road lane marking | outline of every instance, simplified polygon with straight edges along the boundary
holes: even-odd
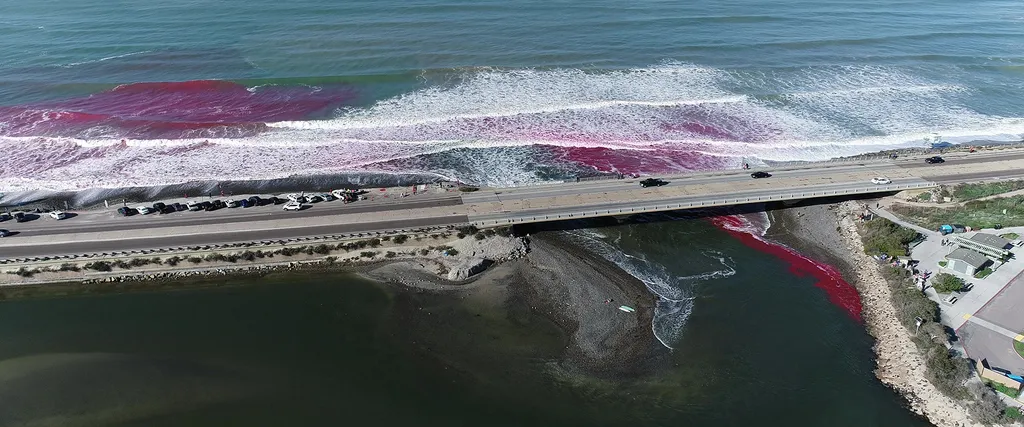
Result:
[[[1024,334],[1019,334],[1015,336],[1014,339],[1015,340],[1019,342],[1024,342]]]

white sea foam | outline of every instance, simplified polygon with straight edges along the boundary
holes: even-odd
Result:
[[[144,51],[140,51],[104,57],[97,59],[85,61],[68,63],[58,65],[58,67],[69,68],[80,65],[102,62],[110,60],[128,57],[143,54],[149,53],[152,51],[146,50]]]
[[[726,255],[716,251],[705,251],[701,253],[718,264],[718,269],[687,276],[673,276],[663,264],[650,261],[642,254],[630,254],[615,246],[622,236],[617,234],[612,243],[608,243],[608,236],[592,230],[583,229],[568,232],[579,244],[603,257],[646,285],[648,289],[658,297],[655,308],[652,330],[655,336],[666,348],[673,349],[672,345],[678,341],[694,304],[693,292],[696,285],[717,279],[731,276],[736,273],[734,261]]]
[[[666,64],[638,69],[602,72],[569,69],[543,70],[472,69],[448,83],[411,92],[362,108],[344,110],[330,120],[269,123],[270,131],[252,137],[238,138],[130,141],[123,147],[111,128],[97,127],[85,133],[93,139],[8,139],[2,143],[20,148],[0,166],[0,191],[40,189],[71,190],[87,188],[162,185],[194,180],[269,179],[301,174],[370,171],[398,171],[436,174],[493,185],[517,185],[541,180],[527,165],[537,166],[535,146],[612,149],[619,156],[645,158],[624,171],[611,160],[600,167],[627,172],[644,172],[644,165],[680,169],[707,167],[723,163],[695,164],[692,152],[718,158],[787,161],[824,159],[886,149],[925,145],[925,138],[936,132],[952,143],[983,139],[1017,141],[1024,132],[1024,118],[990,116],[971,110],[963,100],[971,90],[954,83],[923,79],[891,67],[830,67],[783,74],[747,71],[727,71],[682,64]],[[458,150],[458,159],[444,163],[416,161],[423,156],[442,155]],[[558,161],[581,161],[571,156]]]

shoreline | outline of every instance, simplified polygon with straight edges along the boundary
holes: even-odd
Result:
[[[840,269],[842,275],[856,288],[861,299],[865,329],[876,340],[873,348],[876,358],[875,376],[884,384],[892,388],[904,398],[910,410],[924,417],[938,427],[982,426],[972,421],[966,408],[940,392],[925,376],[926,362],[913,342],[910,333],[898,320],[891,302],[889,288],[881,275],[878,264],[865,255],[854,219],[859,212],[857,201],[845,201],[837,203],[799,206],[772,211],[782,229],[772,236],[808,255],[812,254],[821,260]]]

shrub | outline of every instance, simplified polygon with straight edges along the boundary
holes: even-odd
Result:
[[[448,255],[453,256],[458,254],[459,253],[456,249],[452,248],[450,248],[445,251],[444,252]]]
[[[22,267],[18,270],[17,270],[15,274],[22,277],[31,277],[38,271],[36,270],[30,270],[24,267]]]
[[[476,234],[479,230],[476,226],[472,225],[465,225],[467,226],[462,226],[456,227],[456,229],[460,234],[467,235],[471,235]]]
[[[862,240],[864,244],[865,252],[870,255],[885,254],[892,256],[902,256],[907,255],[908,250],[907,245],[916,238],[918,234],[916,231],[902,227],[884,218],[878,217],[864,223],[861,228],[861,232]]]
[[[976,278],[982,279],[990,275],[993,271],[991,268],[987,267],[978,272],[973,276]]]
[[[201,258],[197,256],[193,256],[188,258],[188,261],[194,264],[198,264],[198,263],[202,262],[202,258]]]
[[[970,417],[977,422],[988,425],[1001,423],[1003,418],[1003,413],[1006,407],[991,388],[983,384],[977,382],[973,382],[968,385],[967,389],[974,398],[975,402],[968,406],[968,412]]]
[[[360,257],[367,258],[371,258],[375,256],[376,254],[376,252],[370,251],[364,251],[360,253]]]
[[[121,269],[130,269],[131,265],[128,263],[122,260],[117,260],[112,262],[113,266],[114,266]]]
[[[943,261],[939,261],[938,264],[941,267],[945,268],[948,264],[948,262],[944,260]]]
[[[926,376],[938,390],[949,397],[958,398],[964,397],[964,382],[970,374],[970,365],[966,359],[952,355],[945,346],[936,344],[931,346],[926,353]]]
[[[64,263],[59,267],[59,271],[80,271],[81,269],[77,264],[69,263]]]
[[[104,261],[96,261],[98,262],[93,262],[85,264],[85,268],[97,271],[108,272],[112,270],[111,263]]]
[[[173,256],[164,260],[164,263],[171,266],[176,266],[182,259],[181,257],[177,256]]]
[[[409,238],[410,237],[404,234],[401,234],[394,237],[394,243],[399,244],[404,244]]]
[[[217,253],[212,253],[205,256],[205,260],[208,261],[212,262],[217,261],[224,261],[227,259],[223,254]]]
[[[330,253],[331,249],[328,245],[324,244],[318,244],[313,248],[313,252],[317,253],[318,254],[325,255]]]
[[[487,236],[482,232],[476,232],[478,233],[474,234],[474,238],[479,241],[480,240],[484,240]]]
[[[962,290],[965,282],[961,279],[948,273],[940,273],[932,278],[932,285],[935,290],[940,293],[948,293]]]
[[[387,251],[385,255],[386,258],[393,258],[397,255],[395,252],[391,251]]]
[[[420,249],[419,252],[420,255],[425,256],[429,254],[429,250],[427,249]]]
[[[391,240],[391,236],[387,236],[387,235],[381,238],[382,241],[389,241]]]
[[[369,246],[374,248],[380,246],[381,244],[381,240],[378,238],[372,238],[368,243]]]
[[[917,197],[918,200],[924,202],[928,202],[932,200],[932,193],[930,192],[926,192],[919,194]]]

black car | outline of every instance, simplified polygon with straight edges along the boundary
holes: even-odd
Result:
[[[138,213],[136,209],[128,207],[121,207],[117,209],[117,211],[120,215],[125,216],[125,217],[134,215]]]
[[[648,187],[653,187],[665,185],[667,184],[667,182],[659,179],[653,178],[649,178],[644,180],[640,181],[640,185],[645,188]]]
[[[166,206],[167,205],[161,202],[157,202],[156,204],[155,202],[152,206],[153,209],[159,212],[163,211]]]
[[[187,210],[187,206],[183,204],[179,203],[174,203],[168,206],[172,208],[176,211],[182,211]]]
[[[14,219],[19,223],[27,221],[29,219],[27,215],[23,212],[15,212],[13,215]]]
[[[217,208],[210,208],[214,206],[213,203],[212,203],[208,201],[204,201],[206,202],[201,202],[197,205],[200,211],[201,210],[208,211],[214,210]]]
[[[942,157],[938,156],[934,156],[926,159],[925,158],[926,163],[933,164],[945,163],[943,162],[945,161]]]
[[[252,196],[247,199],[249,203],[250,206],[259,206],[263,204],[264,204],[264,200],[257,196]]]
[[[270,203],[276,205],[284,203],[287,200],[279,198],[275,196],[269,199]]]
[[[8,230],[4,229],[0,229],[0,237],[6,237],[10,235],[12,233]]]
[[[764,171],[758,171],[751,174],[751,177],[756,179],[759,178],[767,178],[773,176],[769,173]]]

